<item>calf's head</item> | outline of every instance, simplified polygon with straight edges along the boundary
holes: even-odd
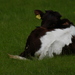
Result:
[[[42,19],[41,26],[46,28],[49,29],[55,27],[55,26],[60,19],[61,17],[60,13],[59,13],[55,11],[49,10],[45,11],[45,13],[40,10],[35,10],[34,12],[36,16],[37,17],[35,18]]]

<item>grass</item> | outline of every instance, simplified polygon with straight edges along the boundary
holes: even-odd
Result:
[[[35,17],[34,12],[35,9],[39,9],[43,11],[46,10],[52,10],[59,11],[63,16],[63,18],[67,18],[73,22],[74,24],[75,22],[75,0],[64,0],[66,1],[62,0],[0,0],[0,74],[3,75],[75,75],[75,60],[74,62],[75,56],[69,55],[71,56],[59,56],[49,59],[51,58],[44,59],[40,61],[39,61],[34,58],[34,60],[33,61],[27,60],[28,61],[23,61],[11,59],[7,56],[7,53],[13,54],[16,55],[14,54],[19,54],[23,51],[25,46],[26,40],[28,36],[33,29],[35,29],[35,27],[40,25],[41,20],[37,20]]]

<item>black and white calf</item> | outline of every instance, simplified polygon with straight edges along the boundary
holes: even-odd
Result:
[[[37,59],[42,59],[47,56],[48,57],[53,57],[55,53],[57,55],[63,54],[68,52],[69,51],[64,51],[64,49],[62,48],[68,49],[68,47],[71,51],[72,52],[74,53],[75,51],[74,52],[75,48],[75,36],[74,38],[75,34],[75,28],[72,24],[68,19],[61,19],[61,15],[57,12],[50,10],[49,10],[44,13],[43,12],[39,10],[35,10],[35,13],[40,20],[40,18],[42,19],[41,26],[42,27],[37,27],[36,29],[32,31],[27,40],[27,41],[24,52],[22,52],[19,56],[17,55],[10,55],[10,54],[8,55],[12,58],[19,59],[25,59],[26,61],[26,58],[35,57],[35,56],[39,58]]]

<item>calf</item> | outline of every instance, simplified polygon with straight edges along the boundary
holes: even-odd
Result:
[[[57,28],[62,29],[63,29],[67,28],[71,26],[74,26],[72,22],[71,22],[67,19],[61,19],[60,20],[61,16],[58,12],[50,11],[58,14],[54,14],[57,16],[58,15],[57,19],[58,17],[59,19],[56,23],[55,25],[49,25],[47,24],[48,25],[44,24],[46,25],[43,24],[44,20],[43,21],[44,16],[43,18],[44,13],[43,12],[39,10],[35,10],[35,14],[37,19],[38,17],[37,18],[38,14],[41,18],[39,18],[43,20],[42,21],[41,26],[47,28],[48,31],[49,27],[51,29],[51,26],[54,26],[52,28],[54,28],[59,29]],[[72,36],[72,40],[71,38],[72,42],[72,43],[67,46],[65,45],[62,49],[62,54],[75,54],[75,36]]]
[[[55,55],[53,54],[60,55],[62,52],[64,55],[64,51],[62,51],[63,47],[65,48],[67,46],[71,46],[69,45],[73,43],[73,40],[70,39],[74,38],[71,36],[75,36],[74,30],[75,32],[75,27],[72,25],[70,24],[72,24],[69,20],[65,19],[60,19],[61,17],[61,15],[57,12],[50,10],[49,10],[44,13],[43,12],[39,10],[35,10],[35,14],[38,15],[39,13],[39,16],[42,20],[41,27],[39,27],[32,31],[27,40],[27,41],[24,52],[22,52],[19,56],[15,55],[10,55],[10,54],[8,55],[12,58],[19,59],[25,59],[26,61],[26,58],[30,59],[30,58],[35,56],[39,58],[39,59],[43,59],[45,56],[52,57]]]

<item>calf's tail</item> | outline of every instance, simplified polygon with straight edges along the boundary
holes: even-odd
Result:
[[[28,60],[24,57],[18,56],[19,55],[14,55],[8,54],[9,57],[15,59],[24,60]]]

